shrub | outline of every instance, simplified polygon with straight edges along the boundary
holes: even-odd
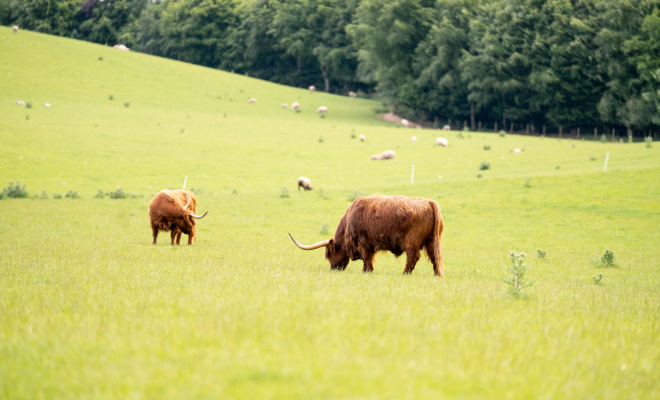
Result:
[[[53,195],[53,199],[61,199],[62,197],[62,195],[58,193],[54,193]]]
[[[128,108],[129,106],[130,108],[130,102],[126,101],[125,103],[124,101],[124,106]]]
[[[477,178],[482,178],[482,174],[477,174]]]
[[[602,134],[601,137],[601,141],[602,143],[606,143],[607,141],[607,136],[604,134]]]
[[[324,199],[328,199],[328,197],[327,193],[325,193],[323,188],[319,188],[318,195]]]
[[[29,115],[30,114],[26,115],[26,120],[29,120]]]
[[[48,195],[47,192],[42,190],[41,194],[40,199],[48,199]]]
[[[296,113],[300,113],[301,112],[300,108],[297,108],[295,111]]]
[[[15,184],[11,181],[8,186],[4,189],[2,193],[2,197],[15,198],[28,198],[28,193],[26,189],[25,190],[26,185],[21,185],[19,180]]]
[[[329,225],[327,222],[323,222],[321,225],[320,230],[320,234],[323,235],[327,235],[329,232]]]
[[[80,192],[71,190],[66,193],[65,197],[68,198],[76,199],[81,198]]]
[[[356,198],[364,196],[364,192],[355,190],[347,197],[350,202],[353,202]]]
[[[470,131],[470,128],[468,126],[464,126],[463,131],[468,132]]]
[[[288,198],[289,196],[288,188],[286,187],[282,187],[281,189],[280,198]]]
[[[324,141],[322,136],[323,135],[319,136],[318,142],[321,143],[325,142]]]
[[[323,113],[321,113],[320,116],[320,118],[325,118],[325,114]]]
[[[488,170],[490,168],[491,164],[485,161],[481,161],[479,169],[482,170]]]
[[[102,58],[104,57],[100,56],[99,55],[98,60],[102,61],[104,59]]]
[[[592,155],[590,157],[590,161],[595,161],[596,159],[596,157]]]
[[[524,289],[533,285],[533,282],[529,281],[525,276],[527,267],[525,261],[526,255],[523,253],[517,254],[511,250],[510,254],[511,260],[511,265],[508,269],[511,275],[507,278],[502,279],[508,285],[509,291],[515,298],[521,297],[522,293]]]
[[[114,99],[114,95],[113,94],[109,94],[109,100],[113,100]]]
[[[116,190],[112,192],[107,192],[106,195],[112,199],[123,199],[129,197],[130,194],[124,192],[122,188],[118,186]]]
[[[647,148],[651,148],[652,146],[652,141],[653,141],[651,136],[649,136],[645,138],[645,147]]]
[[[603,267],[614,267],[617,265],[614,253],[611,250],[607,249],[602,257],[601,256],[600,262]]]
[[[546,251],[542,249],[536,249],[538,258],[545,258],[546,256]]]
[[[594,276],[592,277],[592,281],[597,285],[599,285],[600,284],[603,277],[603,276],[604,275],[600,274],[596,276]]]
[[[524,187],[528,187],[527,188],[531,187],[531,177],[526,177],[525,180]]]
[[[463,134],[461,133],[463,132],[459,132],[457,135],[457,138],[464,138]]]
[[[491,146],[489,145],[484,145],[483,148],[485,150],[490,150],[491,148]]]
[[[356,138],[356,134],[355,133],[351,133],[351,138],[354,139]]]
[[[202,188],[198,188],[196,189],[191,187],[190,190],[192,192],[195,194],[202,194],[204,193],[204,189]]]
[[[103,191],[104,190],[99,189],[94,197],[95,198],[104,198],[105,196],[105,195]]]
[[[232,192],[232,194],[236,195],[237,193],[238,195],[237,189],[234,188]]]
[[[26,104],[26,108],[30,108],[32,107],[32,103],[31,101],[27,101]]]
[[[504,130],[500,130],[498,133],[500,137],[504,137],[506,136],[506,132]]]

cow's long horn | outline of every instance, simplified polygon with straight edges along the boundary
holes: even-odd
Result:
[[[190,216],[194,218],[199,219],[203,218],[209,211],[207,210],[204,214],[200,215],[197,215],[190,213]]]
[[[326,240],[307,246],[301,244],[294,239],[290,233],[289,234],[289,235],[295,244],[300,248],[304,250],[313,250],[318,248],[327,246],[329,244],[330,240]]]
[[[187,203],[184,207],[184,210],[187,208],[190,203],[190,199],[189,196],[186,195],[187,199]]]

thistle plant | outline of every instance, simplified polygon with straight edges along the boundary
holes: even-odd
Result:
[[[526,256],[524,252],[517,254],[511,250],[510,254],[511,260],[511,265],[509,268],[510,276],[502,280],[508,285],[509,291],[514,297],[518,298],[523,296],[523,290],[528,287],[532,286],[533,282],[529,281],[525,276],[527,267],[525,263]]]
[[[593,280],[594,284],[598,285],[600,284],[603,277],[603,276],[604,275],[600,274],[596,276],[593,276],[592,278],[592,282]]]
[[[327,235],[329,232],[329,225],[327,222],[323,222],[321,225],[320,230],[320,234],[323,235]]]
[[[282,187],[281,189],[280,198],[288,198],[289,196],[289,192],[287,187]]]
[[[616,260],[613,251],[607,249],[604,254],[601,258],[600,261],[602,266],[607,267],[615,267],[616,265]]]
[[[536,249],[538,258],[545,258],[546,256],[546,251],[542,249]]]

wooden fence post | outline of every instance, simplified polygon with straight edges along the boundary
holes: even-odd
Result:
[[[580,129],[578,126],[577,131],[577,140],[579,140],[580,136]]]
[[[597,139],[598,128],[596,126],[594,129],[594,139]]]
[[[494,132],[496,133],[498,132],[497,127],[497,122],[495,122],[494,125]]]
[[[559,128],[559,138],[562,138],[562,131],[563,127],[561,125]]]
[[[544,123],[542,131],[542,136],[545,136],[546,134],[546,126]]]
[[[482,127],[482,123],[480,120],[478,123],[478,131],[481,132]]]

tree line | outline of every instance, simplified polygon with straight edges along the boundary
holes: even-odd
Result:
[[[564,132],[582,127],[584,133],[609,133],[614,129],[622,129],[629,135],[645,136],[660,126],[660,0],[240,0],[0,0],[0,23],[110,45],[122,43],[133,50],[211,67],[298,87],[313,85],[330,93],[376,92],[392,103],[396,113],[428,122],[459,121],[476,130],[481,123],[501,129]]]

